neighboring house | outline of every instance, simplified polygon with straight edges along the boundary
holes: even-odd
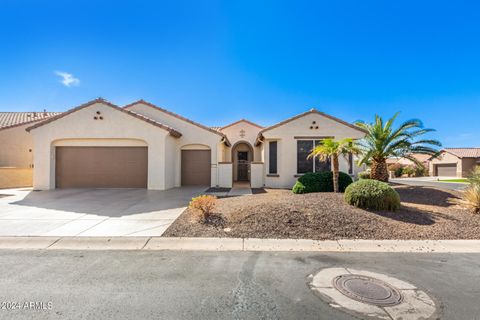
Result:
[[[438,157],[431,160],[430,163],[429,172],[431,176],[461,177],[468,177],[475,168],[475,166],[480,165],[480,148],[444,148]]]
[[[237,181],[249,182],[252,187],[266,187],[290,188],[299,176],[307,172],[330,169],[330,164],[307,158],[308,154],[316,143],[327,137],[360,139],[366,134],[358,127],[313,109],[272,126],[266,128],[246,120],[240,120],[224,127],[210,128],[142,100],[133,103],[121,108],[102,99],[97,99],[27,128],[34,138],[34,188],[41,190],[74,187],[132,187],[162,190],[180,186],[201,185],[216,187],[231,187]],[[340,160],[340,169],[353,175],[361,170],[355,165],[353,157]]]
[[[400,164],[403,166],[412,166],[416,165],[413,161],[402,157],[403,158],[391,158],[387,159],[387,163],[388,165],[395,164]],[[429,165],[431,157],[430,155],[422,154],[411,154],[411,156],[415,158],[418,162],[422,163],[425,168],[429,168]]]
[[[33,164],[32,154],[33,142],[32,137],[25,129],[35,123],[59,114],[58,112],[0,112],[0,146],[1,150],[0,155],[0,167],[32,168]]]
[[[45,112],[0,112],[0,188],[8,188],[30,186],[32,185],[33,165],[33,141],[32,137],[25,129],[35,123],[41,121],[58,114],[59,113]]]

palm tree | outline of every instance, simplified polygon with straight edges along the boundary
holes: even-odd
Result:
[[[417,119],[412,119],[405,122],[396,128],[393,127],[394,121],[400,113],[396,113],[393,117],[384,123],[383,119],[376,114],[374,123],[357,122],[356,125],[367,132],[366,136],[356,143],[361,153],[362,157],[358,164],[364,164],[371,163],[371,178],[382,181],[387,182],[389,177],[386,159],[390,157],[406,158],[414,162],[415,164],[420,165],[419,161],[411,154],[425,154],[435,156],[440,152],[436,149],[442,145],[439,141],[430,139],[417,139],[427,133],[435,131],[436,130],[424,128],[422,122]]]
[[[346,156],[351,153],[354,154],[358,154],[359,150],[358,149],[353,142],[353,139],[348,138],[340,140],[335,140],[328,138],[323,140],[320,144],[315,147],[309,155],[308,158],[312,158],[318,157],[320,161],[325,161],[330,158],[332,163],[333,182],[334,192],[339,192],[339,156]]]

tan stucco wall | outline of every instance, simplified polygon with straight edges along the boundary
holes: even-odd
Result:
[[[33,174],[33,169],[29,168],[0,168],[0,188],[9,188],[28,187],[32,186]]]
[[[218,162],[223,160],[223,156],[222,151],[224,150],[221,144],[222,137],[221,136],[171,115],[141,103],[138,103],[128,108],[128,109],[172,127],[182,133],[182,138],[172,140],[167,143],[167,151],[169,159],[166,169],[169,174],[174,173],[173,182],[176,187],[181,186],[181,148],[188,148],[192,149],[190,145],[199,145],[205,146],[211,150],[211,186],[215,186],[219,184],[218,169]],[[172,178],[169,176],[168,181]],[[170,182],[168,182],[169,187]]]
[[[167,188],[165,176],[166,169],[165,150],[167,131],[121,112],[101,103],[96,103],[90,106],[70,114],[46,125],[37,128],[31,131],[34,143],[34,189],[44,190],[55,188],[55,145],[77,145],[81,144],[88,145],[130,145],[141,141],[148,145],[148,188],[162,190]],[[105,120],[93,120],[96,111],[100,111]]]
[[[262,129],[258,127],[246,122],[242,121],[226,128],[221,131],[226,135],[233,146],[239,142],[245,142],[249,143],[253,150],[253,161],[262,161],[261,148],[255,146],[255,142],[259,132]],[[232,161],[231,147],[229,151],[226,155],[225,161]],[[243,130],[244,135],[241,134],[242,130]]]
[[[462,177],[469,177],[474,170],[477,164],[477,159],[473,158],[463,158],[462,161]]]
[[[268,175],[268,142],[274,140],[278,142],[277,148],[278,152],[277,161],[278,177],[265,177],[265,185],[269,187],[280,188],[289,188],[293,186],[296,181],[297,167],[297,139],[293,137],[311,137],[312,141],[316,137],[332,137],[336,139],[350,138],[359,139],[363,137],[364,133],[360,131],[316,113],[311,113],[302,117],[280,126],[267,131],[263,133],[265,140],[263,143],[264,153],[264,164],[265,175]],[[348,173],[348,163],[346,159],[340,158],[340,170]],[[354,165],[354,174],[358,173],[361,169]],[[310,129],[314,120],[317,123],[313,126],[318,126],[318,129]]]
[[[7,129],[0,130],[0,167],[8,167],[31,168],[33,161],[33,153],[29,150],[33,150],[33,141],[32,137],[25,129],[33,124],[28,124]]]
[[[436,158],[431,161],[430,160],[429,169],[429,175],[434,177],[435,173],[435,165],[438,164],[457,164],[457,177],[462,177],[462,163],[461,159],[447,152],[442,152],[439,157]]]

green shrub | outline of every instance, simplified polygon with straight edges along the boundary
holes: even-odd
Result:
[[[421,177],[428,176],[428,169],[423,165],[415,165],[414,168],[414,176],[417,177]]]
[[[325,171],[323,172],[307,173],[301,176],[297,181],[292,189],[293,192],[297,194],[305,193],[318,192],[333,192],[333,173],[329,171]],[[347,174],[343,172],[339,172],[339,191],[344,192],[348,185],[350,185],[353,181],[351,177]]]
[[[405,174],[409,177],[413,176],[415,173],[416,172],[414,167],[412,166],[405,166],[407,167],[403,168],[403,174]]]
[[[364,171],[366,172],[362,172],[358,173],[359,180],[360,179],[371,179],[371,176],[370,172]]]
[[[394,163],[396,164],[392,164],[388,167],[389,171],[393,171],[395,177],[401,177],[404,172],[404,167],[399,163]]]
[[[348,204],[365,209],[394,211],[400,209],[400,198],[398,193],[386,183],[375,180],[360,180],[348,186],[345,191],[345,199]]]

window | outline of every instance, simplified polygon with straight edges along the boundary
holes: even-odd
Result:
[[[248,151],[238,151],[238,153],[237,157],[239,161],[248,161]]]
[[[331,171],[330,158],[326,161],[322,161],[317,157],[315,157],[315,161],[313,158],[308,158],[308,156],[314,148],[314,143],[318,146],[321,142],[321,140],[297,140],[297,173],[301,174],[309,172]]]
[[[269,174],[277,174],[277,141],[272,141],[270,142],[269,143]]]

